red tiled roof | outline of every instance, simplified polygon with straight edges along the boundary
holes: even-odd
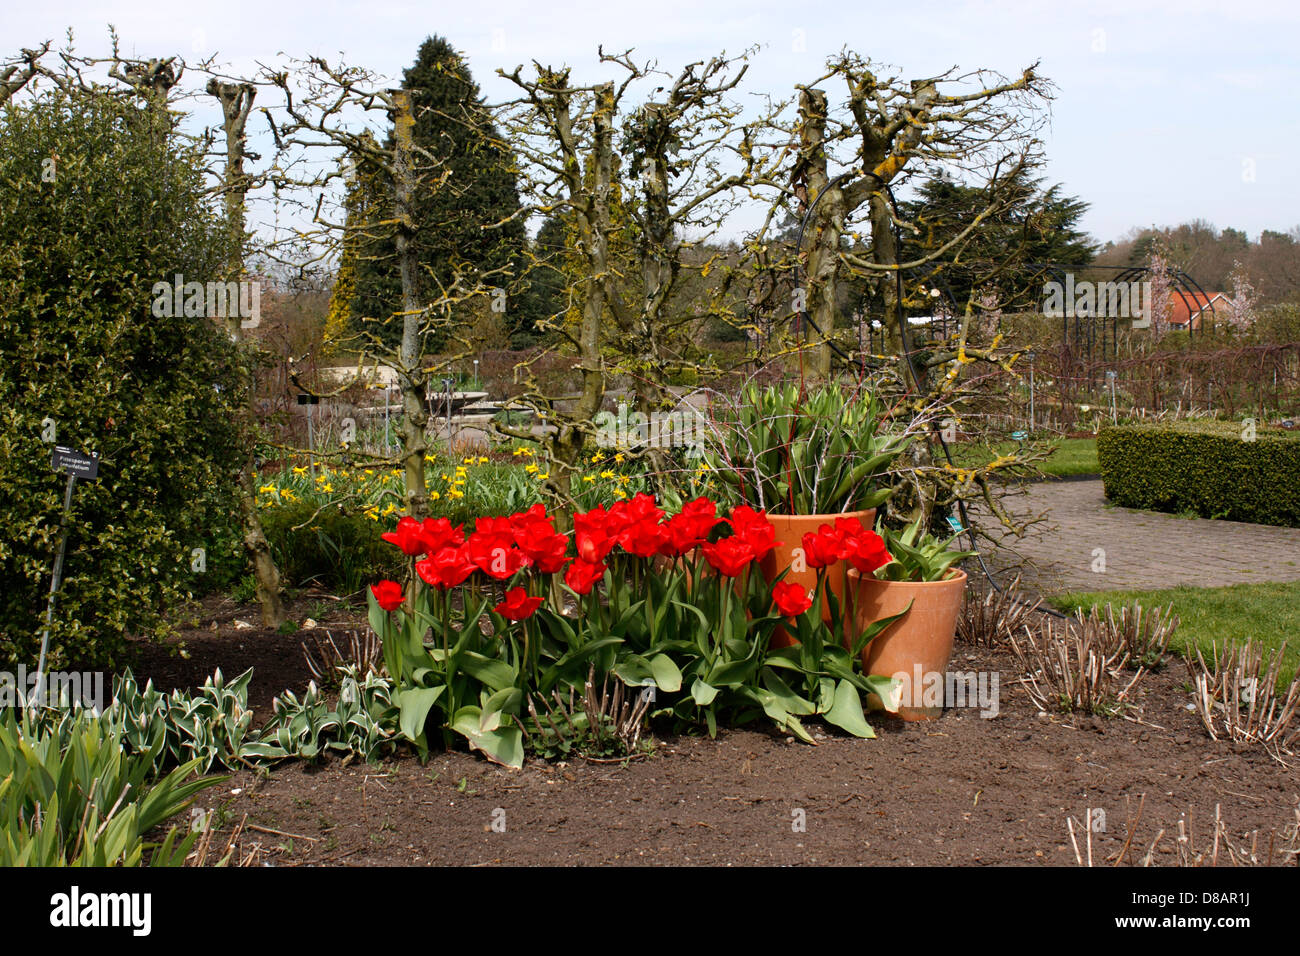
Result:
[[[1201,315],[1213,306],[1215,310],[1221,311],[1228,297],[1223,292],[1208,292],[1202,293],[1183,290],[1170,292],[1169,323],[1174,326],[1184,326],[1194,319],[1193,328],[1199,328]]]

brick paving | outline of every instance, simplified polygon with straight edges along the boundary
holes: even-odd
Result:
[[[1023,585],[1037,592],[1159,589],[1182,585],[1208,587],[1276,581],[1300,581],[1300,530],[1219,520],[1181,518],[1172,515],[1113,507],[1105,499],[1101,480],[1080,481],[1046,481],[1029,486],[1026,499],[1013,499],[1016,512],[1048,513],[1047,529],[1010,542],[1017,554],[1000,551],[985,559],[996,573],[1022,564]]]

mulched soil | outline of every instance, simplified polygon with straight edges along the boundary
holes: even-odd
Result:
[[[1017,684],[1015,660],[1006,651],[957,646],[954,669],[996,671],[1001,675],[1000,713],[984,720],[973,710],[950,710],[936,721],[908,723],[874,714],[877,740],[857,740],[821,727],[815,747],[763,729],[723,730],[716,739],[657,734],[653,756],[627,763],[529,761],[522,771],[505,770],[469,753],[436,753],[423,765],[411,754],[371,766],[332,760],[319,765],[285,764],[266,774],[240,772],[199,799],[223,811],[224,831],[245,820],[240,846],[271,865],[692,864],[1027,864],[1076,865],[1066,819],[1074,817],[1081,852],[1086,852],[1080,824],[1089,808],[1105,811],[1105,830],[1093,833],[1092,854],[1097,863],[1120,853],[1145,795],[1141,816],[1132,827],[1132,857],[1141,858],[1163,828],[1154,863],[1173,864],[1179,819],[1189,820],[1196,849],[1211,844],[1216,803],[1235,838],[1260,830],[1260,852],[1296,818],[1300,773],[1256,748],[1212,741],[1188,707],[1190,683],[1182,663],[1174,660],[1139,684],[1137,719],[1042,716]],[[165,689],[196,686],[219,665],[228,677],[255,666],[251,699],[260,719],[270,715],[270,697],[284,689],[302,690],[310,676],[300,646],[305,632],[285,636],[234,622],[257,623],[256,609],[211,599],[198,609],[202,625],[182,635],[188,658],[175,655],[176,646],[141,645],[136,673]],[[337,634],[363,624],[345,611],[319,624]]]

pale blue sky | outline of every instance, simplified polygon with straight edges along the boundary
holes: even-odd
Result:
[[[126,51],[146,55],[178,53],[190,60],[214,52],[237,67],[276,60],[278,53],[345,55],[348,61],[395,75],[410,62],[424,35],[441,32],[463,51],[489,100],[511,93],[493,71],[536,60],[574,65],[576,77],[596,76],[595,47],[630,48],[670,69],[696,59],[761,43],[746,88],[782,96],[819,75],[824,58],[844,46],[917,76],[937,73],[953,65],[1014,73],[1036,59],[1058,88],[1046,141],[1049,179],[1093,204],[1083,224],[1097,239],[1112,239],[1137,225],[1169,225],[1196,218],[1243,229],[1253,238],[1264,228],[1287,230],[1300,224],[1297,154],[1300,150],[1300,2],[1101,0],[1078,3],[1024,0],[779,2],[652,0],[648,2],[514,2],[410,3],[382,0],[363,3],[229,0],[206,8],[158,0],[111,0],[32,3],[3,0],[4,54],[75,29],[81,53],[103,52],[108,21],[116,25]]]

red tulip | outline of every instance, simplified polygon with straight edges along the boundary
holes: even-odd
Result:
[[[697,518],[682,513],[672,517],[662,526],[658,550],[659,554],[668,557],[678,557],[691,551],[701,544],[707,529],[700,533],[702,526]]]
[[[417,574],[430,585],[444,589],[462,584],[473,572],[476,566],[469,558],[464,547],[446,546],[426,559],[416,563],[415,568]]]
[[[525,511],[511,515],[508,519],[512,528],[517,536],[538,528],[555,533],[555,529],[551,518],[546,515],[544,506],[540,503],[536,503]]]
[[[810,568],[822,568],[836,563],[847,556],[844,538],[828,524],[822,524],[816,533],[809,532],[802,535],[802,545],[806,562]]]
[[[657,554],[665,533],[656,519],[648,517],[637,521],[626,529],[619,537],[619,545],[628,553],[644,559]]]
[[[616,503],[615,508],[619,505],[625,505],[627,513],[631,519],[637,522],[652,521],[657,524],[664,517],[664,513],[656,504],[654,497],[643,492],[635,495],[629,501]]]
[[[693,531],[696,537],[703,539],[721,519],[716,516],[716,504],[707,498],[701,497],[685,504],[677,517],[683,520]]]
[[[729,521],[737,537],[746,542],[753,550],[755,559],[762,558],[778,544],[775,540],[775,528],[767,518],[765,511],[757,512],[747,506],[739,506],[733,512]]]
[[[617,542],[617,536],[610,529],[610,514],[600,505],[586,513],[574,513],[575,547],[579,558],[593,564],[602,562]]]
[[[392,611],[401,606],[405,600],[401,584],[391,580],[382,580],[377,584],[371,586],[371,590],[379,606],[385,611]]]
[[[735,578],[755,557],[754,550],[750,544],[734,535],[714,543],[706,542],[701,546],[707,562],[722,575]]]
[[[569,588],[579,595],[587,595],[595,584],[600,580],[607,569],[605,564],[601,563],[596,564],[579,560],[571,563],[565,572],[564,579]]]
[[[882,538],[873,531],[867,530],[854,542],[852,550],[848,554],[848,559],[860,573],[869,574],[893,560]]]
[[[426,549],[424,553],[432,554],[447,546],[461,546],[464,542],[463,525],[452,526],[448,518],[443,517],[438,519],[425,518],[421,529],[425,540]]]
[[[538,522],[529,525],[519,532],[516,539],[520,549],[530,562],[542,573],[548,574],[557,572],[562,568],[567,560],[568,538],[564,535],[556,533],[550,528],[549,523]]]
[[[774,585],[772,592],[774,604],[783,616],[790,617],[795,617],[807,611],[812,606],[812,600],[806,589],[793,582],[782,581]]]
[[[382,539],[394,544],[402,550],[404,554],[411,557],[428,553],[430,549],[422,524],[414,518],[407,516],[400,518],[395,531],[381,534]]]
[[[517,587],[509,590],[506,595],[506,599],[495,607],[496,611],[504,617],[513,621],[519,621],[525,619],[533,614],[542,602],[541,596],[529,597],[524,587]]]

